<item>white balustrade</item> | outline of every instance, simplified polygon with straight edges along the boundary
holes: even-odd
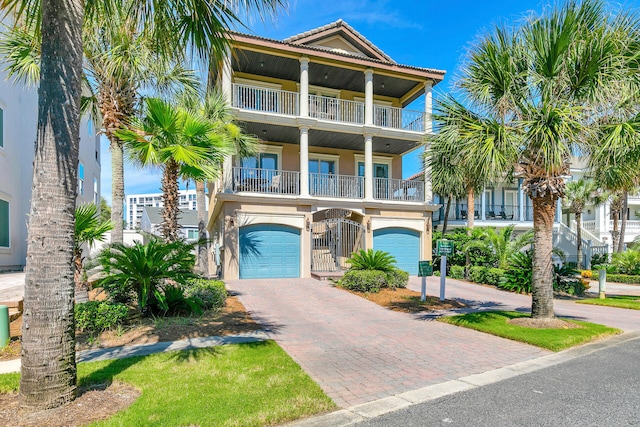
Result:
[[[237,108],[295,116],[299,115],[299,94],[295,92],[284,91],[239,84],[233,84],[233,93],[232,106]]]

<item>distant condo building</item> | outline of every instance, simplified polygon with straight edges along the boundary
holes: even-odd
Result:
[[[149,193],[145,194],[137,194],[126,196],[126,209],[127,229],[139,229],[141,226],[141,221],[145,207],[163,207],[162,193]],[[179,190],[179,208],[189,210],[197,210],[196,189],[190,190]],[[205,208],[209,205],[208,196],[206,200]]]

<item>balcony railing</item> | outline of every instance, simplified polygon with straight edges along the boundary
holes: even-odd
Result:
[[[413,131],[423,132],[425,129],[426,116],[424,112],[403,109],[394,107],[374,105],[374,124],[378,126]]]
[[[342,175],[314,173],[309,173],[309,192],[311,196],[322,197],[342,198],[359,199],[364,197],[364,179],[358,176]]]
[[[381,200],[417,201],[424,201],[424,182],[420,181],[416,181],[382,178],[374,178],[374,198]]]
[[[485,207],[485,213],[484,218],[488,221],[520,221],[520,207],[516,205],[489,205]],[[467,220],[469,210],[467,209],[466,204],[451,205],[448,217],[449,220]],[[474,219],[478,220],[482,220],[482,206],[478,203],[474,208]],[[524,221],[533,221],[532,207],[526,207],[524,214]],[[444,205],[440,209],[440,217],[444,219]]]
[[[253,192],[278,194],[299,195],[299,172],[254,168],[249,168],[233,167],[233,173],[232,192]]]
[[[299,115],[299,94],[295,92],[263,88],[239,84],[233,84],[232,106],[238,108],[295,116]]]
[[[349,123],[364,124],[364,103],[321,96],[309,95],[309,116],[316,118]]]

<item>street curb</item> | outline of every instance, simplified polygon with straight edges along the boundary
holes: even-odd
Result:
[[[223,345],[258,342],[270,339],[267,333],[261,329],[257,331],[240,334],[224,336],[216,336],[192,338],[183,340],[117,347],[113,347],[91,350],[84,350],[76,353],[76,362],[101,361],[126,358],[131,357],[144,356],[157,353],[186,350],[208,348]],[[10,360],[11,361],[0,362],[0,374],[20,371],[20,359]]]
[[[570,349],[482,373],[476,374],[402,393],[392,396],[358,405],[327,414],[292,422],[288,426],[304,427],[327,426],[333,426],[337,427],[353,425],[371,418],[406,408],[413,405],[423,403],[460,392],[469,390],[563,363],[581,357],[634,340],[640,339],[640,331],[625,333]]]

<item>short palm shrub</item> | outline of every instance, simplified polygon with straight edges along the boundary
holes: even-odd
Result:
[[[199,278],[188,281],[184,288],[184,295],[187,297],[199,300],[201,307],[206,310],[219,309],[225,305],[225,301],[228,295],[224,282],[219,280],[210,280]]]
[[[451,266],[449,275],[451,278],[458,279],[463,279],[465,276],[465,268],[462,266],[452,265],[454,266]]]
[[[509,260],[509,266],[504,273],[503,279],[499,281],[498,286],[503,289],[514,292],[521,293],[530,293],[532,284],[532,254],[530,250],[525,252],[519,252],[512,254]]]
[[[99,333],[116,327],[124,322],[128,316],[128,308],[125,304],[119,303],[115,303],[108,301],[89,301],[84,303],[76,304],[74,308],[74,313],[76,325],[76,329],[82,332],[88,332],[92,334]]]
[[[554,265],[554,269],[553,286],[555,291],[564,292],[570,295],[582,296],[586,290],[587,289],[580,278],[576,277],[579,271],[567,264],[565,264],[561,267]]]
[[[360,251],[352,253],[351,257],[346,261],[350,266],[350,270],[377,270],[387,272],[395,269],[396,259],[390,254],[384,251],[371,249],[365,250],[361,249]]]
[[[499,268],[489,268],[485,270],[484,279],[484,283],[495,286],[499,284],[503,277],[506,270]]]
[[[619,274],[636,275],[640,275],[640,250],[627,249],[626,251],[618,253],[614,253],[612,256],[612,263],[617,269]]]
[[[163,297],[162,302],[159,301],[154,303],[150,308],[155,313],[165,315],[189,315],[193,314],[200,315],[203,313],[203,308],[197,298],[185,296],[185,292],[181,286],[173,285],[165,285],[163,288]]]
[[[380,289],[386,286],[387,275],[384,271],[376,270],[352,270],[347,271],[342,278],[338,281],[338,285],[346,289],[359,292],[376,293],[380,291]]]
[[[472,282],[477,283],[486,283],[486,274],[488,269],[486,267],[482,266],[471,266],[469,269],[469,278]]]
[[[137,242],[132,246],[116,243],[103,250],[98,257],[105,276],[98,283],[107,293],[112,301],[119,302],[131,302],[133,294],[142,314],[150,314],[149,306],[160,307],[166,310],[165,297],[163,286],[168,282],[176,284],[184,284],[190,279],[197,277],[193,270],[195,263],[195,256],[192,250],[194,245],[178,241],[167,243],[153,237],[147,244]]]

